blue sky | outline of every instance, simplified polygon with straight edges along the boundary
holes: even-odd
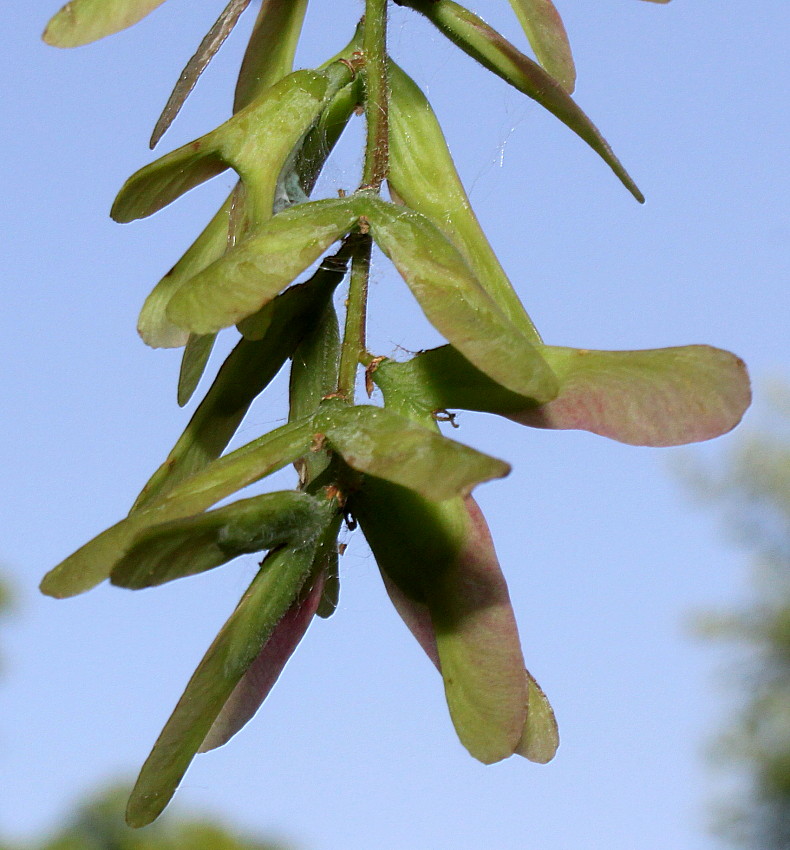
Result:
[[[440,681],[387,602],[373,560],[358,532],[348,536],[340,608],[332,620],[315,622],[262,712],[230,745],[196,760],[178,794],[183,805],[223,815],[250,829],[287,835],[310,850],[361,848],[595,850],[708,850],[716,845],[704,832],[709,778],[700,753],[723,715],[713,676],[717,653],[693,643],[685,624],[691,611],[734,601],[743,593],[745,557],[728,547],[716,519],[690,503],[670,467],[724,455],[731,436],[694,451],[637,449],[585,434],[532,431],[482,415],[462,414],[459,438],[515,464],[510,478],[478,489],[511,589],[528,664],[554,703],[563,740],[556,760],[545,768],[515,759],[487,768],[471,760],[457,742],[447,715]],[[16,616],[4,629],[1,834],[25,836],[46,827],[95,784],[137,770],[205,648],[255,571],[252,557],[198,578],[138,594],[105,587],[63,603],[36,594],[44,571],[122,515],[183,428],[189,414],[174,404],[178,354],[147,349],[135,333],[141,301],[216,208],[232,181],[226,174],[151,219],[121,228],[107,217],[111,201],[127,175],[150,160],[147,137],[178,73],[223,4],[170,0],[135,29],[70,53],[46,47],[37,39],[56,3],[34,0],[5,9],[6,46],[0,57],[5,195],[0,222],[6,268],[1,334],[3,417],[0,562],[19,590]],[[547,343],[621,349],[705,342],[738,352],[758,381],[787,371],[788,266],[786,37],[790,14],[782,0],[741,3],[557,2],[575,47],[578,101],[607,137],[649,200],[639,207],[595,155],[553,118],[482,71],[407,10],[393,9],[391,53],[427,88],[479,217]],[[163,152],[212,128],[226,117],[248,20],[244,20],[160,147]],[[374,271],[371,339],[381,354],[435,344],[402,285],[381,260]],[[314,65],[343,45],[363,4],[314,0],[298,65]],[[325,196],[358,183],[357,127],[329,166],[319,189]],[[286,386],[280,378],[241,426],[244,441],[282,421]],[[478,0],[472,8],[522,43],[507,2]]]

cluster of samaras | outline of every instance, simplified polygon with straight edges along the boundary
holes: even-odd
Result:
[[[111,213],[121,223],[151,214],[202,182],[232,167],[240,180],[224,205],[144,303],[139,332],[152,347],[185,346],[178,401],[186,404],[203,373],[216,333],[235,325],[241,335],[178,442],[137,499],[129,515],[61,563],[44,578],[43,591],[59,598],[81,592],[108,578],[116,585],[140,589],[210,569],[245,553],[267,552],[251,585],[199,665],[141,772],[127,815],[134,826],[152,821],[168,802],[195,753],[223,744],[256,712],[314,615],[330,616],[338,595],[338,531],[345,518],[360,522],[393,603],[442,675],[451,716],[459,737],[472,755],[488,764],[516,753],[539,763],[551,759],[559,742],[553,711],[525,665],[507,589],[486,524],[470,493],[477,484],[508,474],[508,464],[444,437],[435,422],[450,408],[484,411],[539,428],[584,429],[631,444],[660,446],[709,439],[734,427],[750,400],[744,365],[732,354],[705,346],[614,353],[544,345],[478,225],[431,107],[421,89],[371,39],[375,8],[386,25],[386,0],[371,0],[348,46],[315,70],[291,70],[308,0],[264,0],[241,68],[233,115],[224,125],[143,168],[123,186]],[[564,28],[550,0],[511,0],[538,59],[531,60],[474,14],[450,0],[396,0],[420,12],[471,57],[553,113],[597,152],[638,200],[641,195],[596,128],[571,98],[575,74]],[[351,288],[365,281],[373,242],[393,264],[446,345],[398,362],[370,353],[364,343],[364,299],[349,296],[342,335],[332,296],[351,264]],[[310,200],[315,182],[334,145],[355,112],[377,121],[376,178],[345,197]],[[84,43],[131,25],[164,0],[73,0],[51,21],[44,38],[62,47]],[[250,404],[290,360],[289,423],[223,456]],[[232,0],[189,64],[154,134],[156,142],[250,0]],[[290,463],[300,472],[296,489],[248,497],[211,511],[213,505]],[[355,404],[354,376],[361,365],[370,394],[378,386],[384,405]],[[368,83],[375,57],[386,72],[385,96]],[[294,282],[321,260],[307,280]],[[390,201],[379,195],[385,180]]]

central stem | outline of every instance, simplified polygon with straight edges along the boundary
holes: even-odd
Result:
[[[364,58],[365,94],[365,110],[367,126],[365,157],[361,189],[378,193],[389,169],[388,84],[387,65],[388,61],[386,40],[388,0],[366,0],[362,50]],[[353,403],[357,371],[360,359],[366,352],[366,319],[370,262],[372,241],[367,229],[367,222],[360,220],[360,233],[354,237],[355,241],[346,310],[345,326],[339,365],[338,393]]]
[[[387,8],[388,0],[366,0],[365,13],[365,24],[363,38],[363,50],[365,58],[365,70],[367,138],[364,170],[363,175],[363,185],[378,191],[388,172],[388,93],[386,33],[387,29]]]
[[[365,332],[369,273],[372,242],[369,234],[359,235],[352,237],[357,241],[353,252],[348,295],[346,303],[346,311],[344,333],[341,351],[338,378],[338,393],[353,403],[357,369],[360,355],[366,348]]]

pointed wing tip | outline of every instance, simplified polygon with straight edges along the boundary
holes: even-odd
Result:
[[[167,106],[165,110],[156,122],[149,141],[149,149],[153,151],[169,128],[175,116],[168,117]]]
[[[609,165],[624,186],[639,204],[645,204],[646,198],[630,175],[610,150],[609,153],[611,159],[607,160]]]
[[[124,818],[127,825],[135,830],[150,825],[161,815],[172,799],[176,790],[176,786],[166,786],[161,790],[156,790],[157,784],[152,785],[150,776],[146,776],[146,765],[144,765],[135,785],[130,794],[127,804]],[[146,786],[152,789],[147,792],[143,790]]]
[[[50,581],[46,575],[39,585],[39,591],[44,595],[58,599],[66,598],[67,595],[58,590],[56,582]]]
[[[133,221],[137,218],[127,207],[120,193],[113,203],[110,212],[110,216],[113,221],[120,224],[129,223]]]
[[[560,85],[568,95],[573,95],[576,89],[577,75],[575,64],[572,57],[569,53],[561,67],[556,69],[557,73],[555,78]]]
[[[541,765],[550,763],[555,757],[559,746],[558,740],[556,744],[552,744],[550,748],[544,751],[528,752],[529,751],[522,752],[516,751],[516,754],[520,755],[532,763]]]
[[[150,295],[141,311],[136,328],[138,334],[144,344],[153,349],[171,349],[184,348],[189,340],[189,333],[162,318],[161,312],[150,308]],[[169,277],[173,270],[164,276]]]
[[[729,433],[741,423],[752,402],[752,393],[751,382],[747,367],[744,361],[736,355],[732,354],[734,370],[738,373],[733,386],[739,394],[738,398],[733,400],[729,418],[719,429],[713,429],[711,436],[703,439],[712,439]]]
[[[729,379],[722,377],[721,384],[724,408],[719,419],[713,420],[707,428],[689,438],[682,437],[672,442],[649,444],[661,447],[670,447],[711,440],[728,434],[740,424],[752,401],[752,391],[750,377],[746,363],[737,354],[708,345],[699,345],[698,348],[707,350],[712,356],[721,357],[726,360],[731,372]]]
[[[654,448],[666,448],[714,439],[731,431],[740,423],[752,400],[748,371],[742,359],[728,351],[707,345],[692,345],[632,352],[608,352],[604,357],[635,358],[652,358],[653,366],[638,361],[629,375],[622,371],[615,382],[619,387],[597,382],[600,374],[582,388],[585,379],[573,386],[574,378],[569,379],[565,392],[546,405],[525,409],[514,415],[502,414],[522,424],[546,428],[583,430],[630,445]],[[594,352],[575,350],[592,360]],[[610,378],[620,369],[609,364]],[[628,382],[637,377],[636,385]],[[641,371],[647,365],[647,373]]]
[[[42,41],[49,46],[60,48],[70,48],[82,46],[89,43],[95,39],[81,39],[69,32],[68,27],[64,27],[60,25],[60,13],[57,13],[48,23],[41,37]]]
[[[535,764],[547,764],[555,758],[560,742],[557,726],[552,714],[551,718],[553,722],[545,729],[532,736],[527,735],[527,728],[523,737],[515,749],[514,754],[518,755]]]
[[[39,589],[42,594],[57,599],[64,599],[73,597],[91,589],[97,582],[92,583],[85,586],[78,585],[75,587],[73,582],[64,581],[58,573],[54,570],[45,575],[39,585]]]
[[[72,42],[53,35],[45,31],[42,35],[42,40],[49,46],[61,49],[69,49],[84,46],[90,42],[83,41],[76,41]]]
[[[470,496],[473,490],[479,485],[487,482],[501,479],[509,476],[513,468],[510,463],[497,459],[492,459],[498,461],[497,465],[492,468],[490,476],[486,478],[471,484],[461,492],[453,495],[460,495],[465,498]]]
[[[61,15],[62,11],[57,14],[50,20],[41,36],[43,42],[49,46],[64,49],[81,47],[99,40],[103,35],[81,35],[73,26],[69,26],[67,21],[63,21]]]
[[[122,186],[112,204],[110,211],[110,216],[115,222],[123,224],[147,217],[161,209],[162,205],[151,208],[151,204],[142,205],[134,200],[134,193],[137,187],[136,175],[132,175]]]
[[[481,754],[471,753],[472,756],[478,761],[487,766],[498,763],[510,757],[513,753],[512,751],[502,753],[498,751],[494,754]]]
[[[188,332],[176,327],[174,332],[171,326],[164,330],[157,328],[153,329],[146,326],[142,330],[138,324],[138,334],[145,345],[153,349],[161,349],[172,350],[185,347],[189,334]]]
[[[229,742],[241,728],[229,734],[212,734],[213,729],[210,729],[200,746],[197,750],[197,754],[204,754],[210,752],[223,746]]]
[[[525,671],[528,691],[527,714],[521,737],[513,752],[534,763],[546,764],[554,758],[560,743],[559,731],[555,714],[548,699],[540,686],[529,671]]]
[[[128,827],[135,829],[144,827],[150,824],[152,820],[140,818],[135,813],[131,813],[127,810],[125,817],[125,822]]]
[[[137,829],[150,825],[161,813],[164,807],[157,805],[153,807],[149,807],[149,800],[145,798],[139,799],[133,790],[128,802],[125,814],[125,822],[130,828]]]
[[[62,46],[50,31],[49,25],[43,32],[41,36],[42,41],[49,46],[56,47],[62,47]]]
[[[456,729],[461,743],[467,751],[474,759],[487,766],[501,762],[518,753],[521,745],[521,740],[518,733],[502,737],[496,742],[491,740],[485,741],[462,738],[457,727]]]

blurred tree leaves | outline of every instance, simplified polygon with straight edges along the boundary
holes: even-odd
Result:
[[[124,821],[124,811],[129,790],[126,786],[117,785],[102,791],[79,806],[72,818],[50,838],[23,844],[11,844],[0,842],[0,850],[286,850],[286,845],[243,836],[231,829],[208,819],[167,814],[163,816],[154,824],[142,830],[131,829]]]
[[[6,581],[0,575],[0,616],[5,615],[10,607],[11,597],[11,591]]]
[[[49,837],[25,842],[13,842],[0,837],[0,850],[288,850],[289,845],[243,835],[231,828],[208,818],[172,813],[163,816],[154,824],[142,830],[131,829],[125,822],[124,815],[129,789],[125,784],[114,784],[101,790],[76,807],[73,815],[62,825],[52,830]],[[15,594],[9,582],[0,573],[0,619],[4,619],[13,608]],[[0,674],[4,671],[0,655]]]
[[[713,759],[729,769],[734,768],[737,791],[719,804],[714,828],[730,844],[755,850],[788,850],[790,846],[790,387],[773,388],[768,422],[761,430],[743,436],[720,473],[701,472],[692,483],[695,491],[722,511],[729,531],[752,555],[752,574],[749,600],[734,610],[704,614],[697,623],[704,637],[734,644],[740,650],[733,668],[737,709],[731,724],[714,742]]]
[[[0,621],[4,621],[12,610],[14,598],[10,585],[4,576],[0,573]],[[4,673],[4,657],[0,648],[0,674]],[[0,844],[0,850],[5,850],[2,844]]]

